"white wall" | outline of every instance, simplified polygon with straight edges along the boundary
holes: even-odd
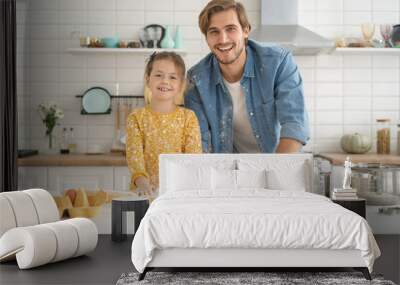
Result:
[[[18,48],[19,63],[20,129],[20,145],[33,148],[42,148],[45,144],[44,129],[36,110],[38,104],[47,101],[57,102],[64,110],[66,115],[61,124],[76,129],[79,150],[85,153],[88,144],[97,143],[110,147],[114,133],[114,115],[90,116],[80,115],[80,101],[74,96],[93,86],[102,86],[114,93],[116,82],[120,87],[120,94],[141,94],[143,85],[142,80],[145,56],[135,55],[96,55],[78,56],[67,53],[65,49],[69,47],[79,47],[79,35],[104,37],[117,35],[122,39],[137,39],[139,29],[148,24],[180,25],[184,35],[184,43],[188,53],[185,58],[188,68],[208,52],[208,48],[197,26],[197,16],[207,1],[163,0],[18,0],[18,43],[25,42]],[[374,123],[377,117],[391,117],[394,131],[399,118],[400,56],[324,56],[296,57],[304,82],[306,100],[311,121],[312,139],[306,149],[317,151],[339,151],[339,139],[342,134],[356,131],[373,136],[375,132]],[[400,23],[400,0],[299,0],[299,23],[329,38],[340,36],[360,36],[360,24],[364,22],[385,23]],[[260,20],[260,0],[244,0],[253,28],[258,27]],[[396,136],[392,135],[394,148]]]

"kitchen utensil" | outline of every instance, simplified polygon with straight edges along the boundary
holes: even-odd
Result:
[[[367,199],[367,205],[393,205],[400,204],[400,166],[382,165],[369,163],[371,164],[356,164],[352,169],[352,187],[356,189],[359,197]]]
[[[82,114],[105,114],[111,112],[111,96],[109,92],[105,88],[99,87],[92,87],[85,92],[82,98]]]
[[[385,47],[392,47],[391,38],[393,27],[392,25],[388,24],[381,24],[380,27],[380,32],[382,37],[385,42]]]
[[[391,42],[394,48],[395,47],[400,48],[400,24],[398,24],[393,26],[393,30],[391,36]]]
[[[160,43],[161,41],[164,37],[165,33],[165,29],[163,26],[156,24],[152,24],[146,26],[140,31],[139,36],[142,46],[149,48],[159,48],[161,47]]]
[[[372,39],[375,32],[375,25],[372,23],[365,23],[361,25],[362,32],[365,42],[369,45],[367,46],[372,46]]]
[[[116,48],[118,47],[119,39],[116,37],[105,37],[107,38],[102,38],[101,41],[104,45],[104,47],[109,48]]]

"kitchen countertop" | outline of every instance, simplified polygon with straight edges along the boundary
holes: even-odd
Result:
[[[124,155],[120,153],[108,153],[106,154],[69,154],[63,155],[59,154],[47,155],[41,154],[23,158],[18,158],[18,166],[127,166],[126,159]],[[378,163],[394,165],[400,165],[400,156],[396,155],[359,154],[333,153],[322,153],[315,155],[328,160],[334,165],[343,165],[348,155],[353,163]]]
[[[18,166],[127,166],[125,155],[118,153],[109,153],[105,154],[67,154],[63,155],[59,154],[55,154],[49,155],[41,154],[33,156],[21,158],[18,158]]]
[[[389,165],[400,165],[400,155],[382,155],[373,153],[361,154],[334,153],[321,153],[314,156],[325,158],[330,161],[334,165],[339,165],[343,166],[347,156],[349,156],[352,163],[379,163]]]

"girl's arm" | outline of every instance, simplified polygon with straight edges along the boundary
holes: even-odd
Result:
[[[185,133],[184,131],[185,136],[184,140],[183,153],[202,153],[202,150],[201,137],[199,124],[196,116],[194,112],[190,110],[187,110],[187,118],[185,124]]]
[[[140,129],[139,123],[135,115],[132,114],[128,116],[126,127],[126,154],[127,164],[129,169],[132,174],[132,180],[137,186],[136,181],[139,177],[143,177],[148,179],[148,175],[146,172],[144,160],[144,141],[142,132]]]

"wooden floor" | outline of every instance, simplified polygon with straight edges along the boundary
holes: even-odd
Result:
[[[132,237],[123,242],[112,242],[110,236],[106,235],[100,235],[98,245],[95,251],[86,256],[83,256],[27,270],[19,270],[16,262],[11,262],[0,264],[0,285],[19,284],[102,284],[115,284],[121,274],[125,272],[133,272],[134,268],[131,262],[130,253]],[[384,274],[385,278],[393,281],[397,284],[400,284],[400,235],[392,236],[376,236],[376,239],[382,252],[382,257],[377,260],[375,264],[375,272]]]

